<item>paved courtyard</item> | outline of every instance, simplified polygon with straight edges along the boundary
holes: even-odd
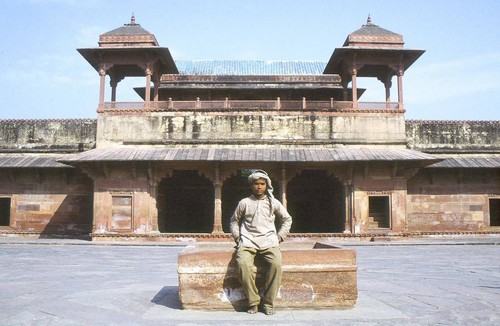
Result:
[[[315,325],[500,325],[500,246],[497,239],[481,242],[464,243],[454,242],[442,244],[430,241],[413,244],[343,244],[357,250],[359,299],[355,307],[346,309],[304,310],[278,310],[277,316],[253,315],[236,312],[182,311],[178,298],[177,255],[182,248],[173,246],[143,246],[101,245],[70,240],[59,243],[0,241],[0,325],[236,325]]]

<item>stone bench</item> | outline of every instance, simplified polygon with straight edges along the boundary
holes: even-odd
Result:
[[[276,308],[310,308],[343,307],[353,306],[357,299],[357,277],[356,254],[355,250],[321,243],[286,243],[281,245],[283,277],[281,286],[275,304]],[[236,263],[234,257],[235,249],[228,244],[199,244],[183,249],[178,257],[179,296],[183,309],[207,309],[242,310],[247,304],[246,298],[237,278]],[[256,260],[256,274],[258,287],[260,287],[261,279],[260,275],[265,272],[265,267],[260,261]]]

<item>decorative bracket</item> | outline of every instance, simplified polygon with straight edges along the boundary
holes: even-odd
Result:
[[[9,176],[9,178],[12,183],[16,183],[17,178],[17,174],[16,170],[12,169],[10,169],[8,174]]]
[[[105,178],[108,179],[109,179],[110,175],[110,169],[108,165],[108,163],[107,165],[104,161],[103,166],[103,171],[105,175]]]
[[[41,169],[40,168],[36,168],[35,171],[35,176],[38,183],[42,183],[43,179],[43,174]]]

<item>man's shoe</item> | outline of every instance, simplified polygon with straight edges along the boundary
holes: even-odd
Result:
[[[252,306],[248,308],[247,313],[252,314],[254,314],[258,312],[258,307],[256,306]]]

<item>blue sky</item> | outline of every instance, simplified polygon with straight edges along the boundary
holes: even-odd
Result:
[[[0,0],[0,28],[1,32],[0,55],[0,86],[3,103],[0,113],[0,119],[81,118],[95,118],[99,92],[99,78],[97,73],[75,49],[96,46],[99,35],[128,23],[133,11],[137,23],[155,35],[161,46],[168,47],[176,60],[209,59],[256,60],[297,60],[328,61],[335,48],[341,46],[348,34],[360,28],[370,13],[373,23],[404,36],[405,47],[427,50],[424,54],[405,74],[403,81],[406,119],[468,120],[500,120],[498,97],[500,93],[500,30],[498,26],[499,0],[462,1],[458,0],[380,1],[359,0],[355,1],[313,0],[301,1],[239,0],[143,0],[139,1],[109,0]],[[362,79],[357,87],[368,88],[361,101],[384,101],[384,89],[380,82]],[[131,89],[135,86],[143,86],[144,79],[131,78],[119,83],[118,101],[140,100]],[[392,94],[395,100],[397,92],[394,78]],[[110,92],[107,88],[107,101]]]

